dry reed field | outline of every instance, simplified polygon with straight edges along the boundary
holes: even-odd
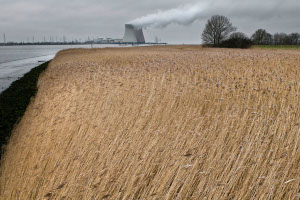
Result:
[[[300,199],[300,50],[269,50],[253,49],[247,50],[207,49],[195,46],[167,46],[165,47],[148,47],[83,50],[66,50],[59,53],[39,80],[39,91],[14,131],[1,164],[0,175],[0,199],[138,199],[142,200],[185,199]]]

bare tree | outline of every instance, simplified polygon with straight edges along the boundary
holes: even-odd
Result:
[[[263,29],[258,29],[252,36],[251,38],[254,44],[261,45],[271,45],[273,43],[273,39],[272,35],[265,30]]]
[[[244,39],[248,39],[248,36],[245,34],[241,32],[234,32],[236,33],[232,33],[229,37],[231,39],[237,39],[235,38]]]
[[[290,39],[290,41],[292,45],[297,45],[300,41],[300,34],[298,33],[292,33],[288,36]]]
[[[283,33],[275,33],[274,36],[274,44],[277,45],[297,45],[300,41],[300,34],[298,33],[292,33],[288,35],[289,34]]]
[[[273,45],[274,41],[273,35],[269,33],[267,33],[263,41],[263,43],[264,43],[268,45]]]
[[[277,45],[288,45],[290,44],[290,40],[287,34],[285,33],[275,33],[274,36],[274,44]]]
[[[202,39],[205,44],[211,44],[215,46],[219,46],[222,41],[226,39],[227,39],[228,35],[233,32],[236,31],[236,27],[234,27],[228,18],[224,16],[216,15],[209,19],[202,34]]]

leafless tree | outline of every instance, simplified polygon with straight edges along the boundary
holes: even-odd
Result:
[[[300,34],[298,33],[293,33],[289,34],[290,41],[292,45],[297,45],[300,41]]]
[[[290,40],[287,34],[285,33],[275,33],[274,36],[274,44],[277,45],[288,45],[290,44]]]
[[[209,19],[202,34],[202,39],[205,44],[211,44],[215,46],[219,46],[222,41],[226,39],[227,39],[228,35],[233,32],[236,31],[236,27],[234,27],[228,18],[224,16],[216,15]]]
[[[234,32],[236,33],[232,33],[229,37],[231,39],[239,38],[242,39],[248,39],[248,36],[245,34],[241,32]]]
[[[271,45],[273,42],[273,36],[265,30],[263,29],[258,29],[252,36],[251,38],[254,44],[261,45]]]
[[[275,33],[274,36],[274,44],[277,45],[297,45],[300,41],[300,34],[298,33],[292,33],[288,35],[289,34],[283,33]]]

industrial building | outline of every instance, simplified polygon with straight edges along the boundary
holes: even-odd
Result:
[[[121,43],[122,41],[122,39],[105,38],[98,37],[100,38],[95,39],[91,41],[88,41],[96,44],[112,44]]]
[[[123,43],[131,43],[144,44],[145,42],[145,40],[142,28],[138,28],[133,26],[134,25],[129,24],[125,24],[125,33],[123,39]]]

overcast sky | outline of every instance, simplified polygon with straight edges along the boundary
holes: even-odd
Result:
[[[46,35],[46,41],[51,36],[61,38],[65,34],[69,40],[73,38],[81,38],[83,41],[89,37],[101,37],[122,38],[124,33],[124,24],[137,18],[157,12],[175,8],[188,4],[192,5],[200,2],[207,3],[208,7],[204,11],[200,18],[190,25],[184,26],[173,24],[163,29],[151,28],[144,30],[145,36],[147,41],[154,41],[155,36],[157,36],[167,43],[201,43],[201,34],[207,20],[213,15],[217,14],[226,15],[239,30],[250,36],[257,28],[263,28],[271,33],[280,32],[300,32],[300,0],[197,0],[160,0],[0,0],[0,34],[6,33],[7,41],[25,41],[29,38],[35,37],[35,41],[42,40]],[[0,37],[0,43],[4,40]]]

